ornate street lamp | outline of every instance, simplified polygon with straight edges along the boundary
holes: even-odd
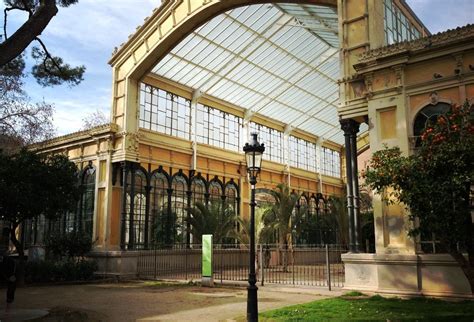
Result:
[[[255,262],[255,208],[256,204],[255,199],[255,186],[257,182],[257,177],[261,169],[262,155],[265,149],[264,144],[259,144],[257,139],[258,135],[257,133],[251,133],[251,141],[245,144],[243,149],[246,155],[247,171],[248,172],[251,186],[251,200],[250,205],[251,209],[250,218],[250,250],[248,287],[247,310],[247,321],[258,321],[258,307],[257,292],[258,288],[256,285]]]

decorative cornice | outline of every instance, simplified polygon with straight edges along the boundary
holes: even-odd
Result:
[[[466,40],[474,37],[474,24],[468,24],[468,25],[438,33],[434,35],[410,41],[406,41],[379,48],[362,53],[359,57],[359,63],[366,63],[370,61],[406,52],[411,52],[428,48],[432,48],[439,47],[460,41],[461,40]]]
[[[115,135],[118,131],[118,125],[113,123],[101,125],[85,130],[79,131],[65,135],[56,137],[49,140],[44,141],[33,144],[28,147],[33,150],[42,149],[42,148],[69,142],[82,140],[86,139],[90,139],[101,135],[110,133]]]
[[[158,17],[165,12],[164,8],[171,5],[174,0],[162,0],[160,6],[153,9],[152,14],[144,18],[144,21],[142,25],[138,25],[133,33],[129,34],[127,40],[119,45],[118,47],[114,47],[111,57],[108,63],[113,66],[117,60],[119,56],[125,52],[125,49],[132,45],[136,39],[146,27],[154,21]]]

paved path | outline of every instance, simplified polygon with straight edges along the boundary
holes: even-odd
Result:
[[[11,308],[11,312],[26,310],[47,310],[61,314],[65,314],[71,317],[70,321],[202,321],[223,321],[245,316],[246,308],[246,288],[227,287],[205,288],[197,286],[152,286],[146,283],[134,282],[132,283],[98,284],[42,287],[28,287],[18,289],[15,303]],[[264,286],[259,288],[259,311],[262,311],[295,304],[308,302],[327,297],[340,295],[340,291],[329,292],[324,289],[293,287]],[[56,321],[52,316],[38,321]]]

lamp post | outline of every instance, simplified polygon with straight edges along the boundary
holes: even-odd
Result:
[[[256,285],[255,260],[255,208],[256,204],[255,199],[255,186],[257,182],[257,177],[261,169],[262,155],[265,149],[264,144],[260,144],[257,139],[258,135],[257,133],[251,133],[251,141],[245,144],[243,149],[246,155],[247,173],[248,171],[251,188],[251,200],[250,205],[251,209],[250,218],[250,248],[248,288],[247,309],[247,321],[258,321],[258,307],[257,292],[258,288]]]

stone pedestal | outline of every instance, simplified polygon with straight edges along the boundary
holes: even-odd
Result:
[[[138,257],[139,253],[135,251],[107,251],[103,252],[93,252],[88,256],[98,262],[98,270],[97,274],[104,276],[115,276],[118,278],[137,278],[137,269]]]
[[[472,297],[469,284],[461,269],[451,256],[447,254],[429,254],[411,255],[389,254],[362,254],[349,253],[341,255],[345,266],[345,289],[404,295],[418,295],[452,297]]]

